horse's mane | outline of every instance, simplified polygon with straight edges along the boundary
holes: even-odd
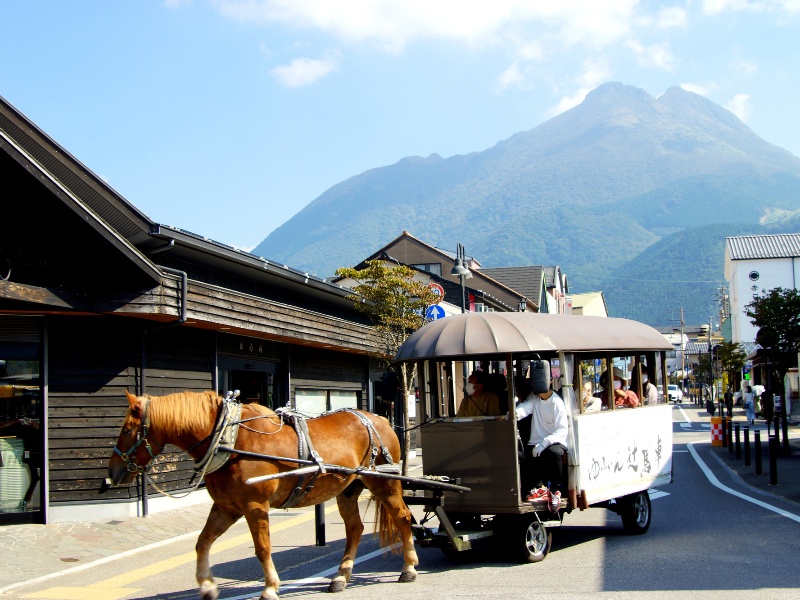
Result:
[[[222,398],[215,392],[210,390],[202,392],[187,391],[161,396],[144,396],[150,399],[150,421],[161,430],[173,432],[175,435],[207,428],[215,423]],[[266,416],[277,416],[275,412],[269,408],[256,403],[250,403],[243,405],[259,414]]]
[[[170,431],[177,435],[191,431],[206,428],[215,422],[219,405],[222,400],[216,392],[210,391],[198,392],[187,391],[161,396],[154,396],[146,395],[150,400],[149,410],[151,423],[161,429]]]

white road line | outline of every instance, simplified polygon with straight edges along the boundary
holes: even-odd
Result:
[[[680,412],[683,416],[684,420],[684,422],[688,423],[692,422],[688,415],[687,414],[680,405],[677,405],[677,407]]]
[[[723,491],[732,495],[778,514],[796,522],[800,524],[800,516],[789,512],[741,493],[722,484],[699,456],[697,452],[693,447],[696,442],[687,444],[689,451],[711,484]]]
[[[670,493],[659,490],[659,489],[652,488],[647,491],[651,500],[652,500],[668,496]]]

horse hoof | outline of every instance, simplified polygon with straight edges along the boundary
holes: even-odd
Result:
[[[346,581],[339,579],[335,579],[337,580],[332,580],[327,591],[331,593],[336,593],[344,591],[347,585]]]
[[[416,581],[417,575],[415,572],[402,572],[397,582],[404,583],[410,583]]]
[[[201,600],[217,600],[219,596],[218,588],[216,584],[207,582],[200,586],[200,596]]]

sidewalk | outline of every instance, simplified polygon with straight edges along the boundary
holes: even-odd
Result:
[[[754,425],[749,425],[742,407],[734,407],[733,414],[734,427],[739,423],[740,433],[740,458],[736,459],[735,446],[735,429],[733,435],[732,453],[730,447],[714,447],[710,449],[722,467],[734,473],[741,481],[764,494],[772,494],[800,504],[800,425],[789,423],[788,436],[791,454],[787,456],[783,455],[783,431],[780,432],[780,451],[777,456],[777,484],[770,485],[770,460],[767,427],[764,419],[756,419]],[[762,474],[756,475],[755,438],[754,434],[756,431],[760,432],[762,451]],[[751,466],[745,466],[744,427],[749,427],[750,458]],[[711,416],[703,408],[693,407],[701,421],[710,421]],[[770,426],[769,432],[774,435],[774,427]]]
[[[13,590],[20,583],[51,575],[138,550],[151,544],[160,543],[181,536],[196,538],[204,524],[210,508],[210,502],[158,513],[142,518],[72,522],[46,525],[21,525],[0,527],[0,596],[12,598],[17,596]],[[708,466],[715,471],[727,470],[736,474],[745,483],[761,493],[779,496],[800,504],[800,426],[791,424],[789,436],[793,452],[791,456],[778,456],[778,485],[769,485],[769,461],[766,428],[762,419],[750,428],[752,448],[754,430],[760,430],[764,447],[763,464],[764,475],[755,475],[755,459],[750,467],[745,467],[743,458],[738,460],[723,447],[711,447],[709,431],[709,450],[717,459]],[[682,408],[697,422],[710,422],[710,415],[702,408],[686,404]],[[734,408],[734,419],[742,428],[746,423],[743,410]]]

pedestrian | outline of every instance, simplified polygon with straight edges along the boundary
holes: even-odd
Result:
[[[734,396],[731,385],[730,387],[729,385],[724,395],[724,402],[726,407],[728,419],[731,419],[733,414],[733,408]]]
[[[751,386],[746,386],[745,390],[744,399],[744,406],[746,414],[747,421],[752,425],[754,424],[755,415],[754,398]]]

